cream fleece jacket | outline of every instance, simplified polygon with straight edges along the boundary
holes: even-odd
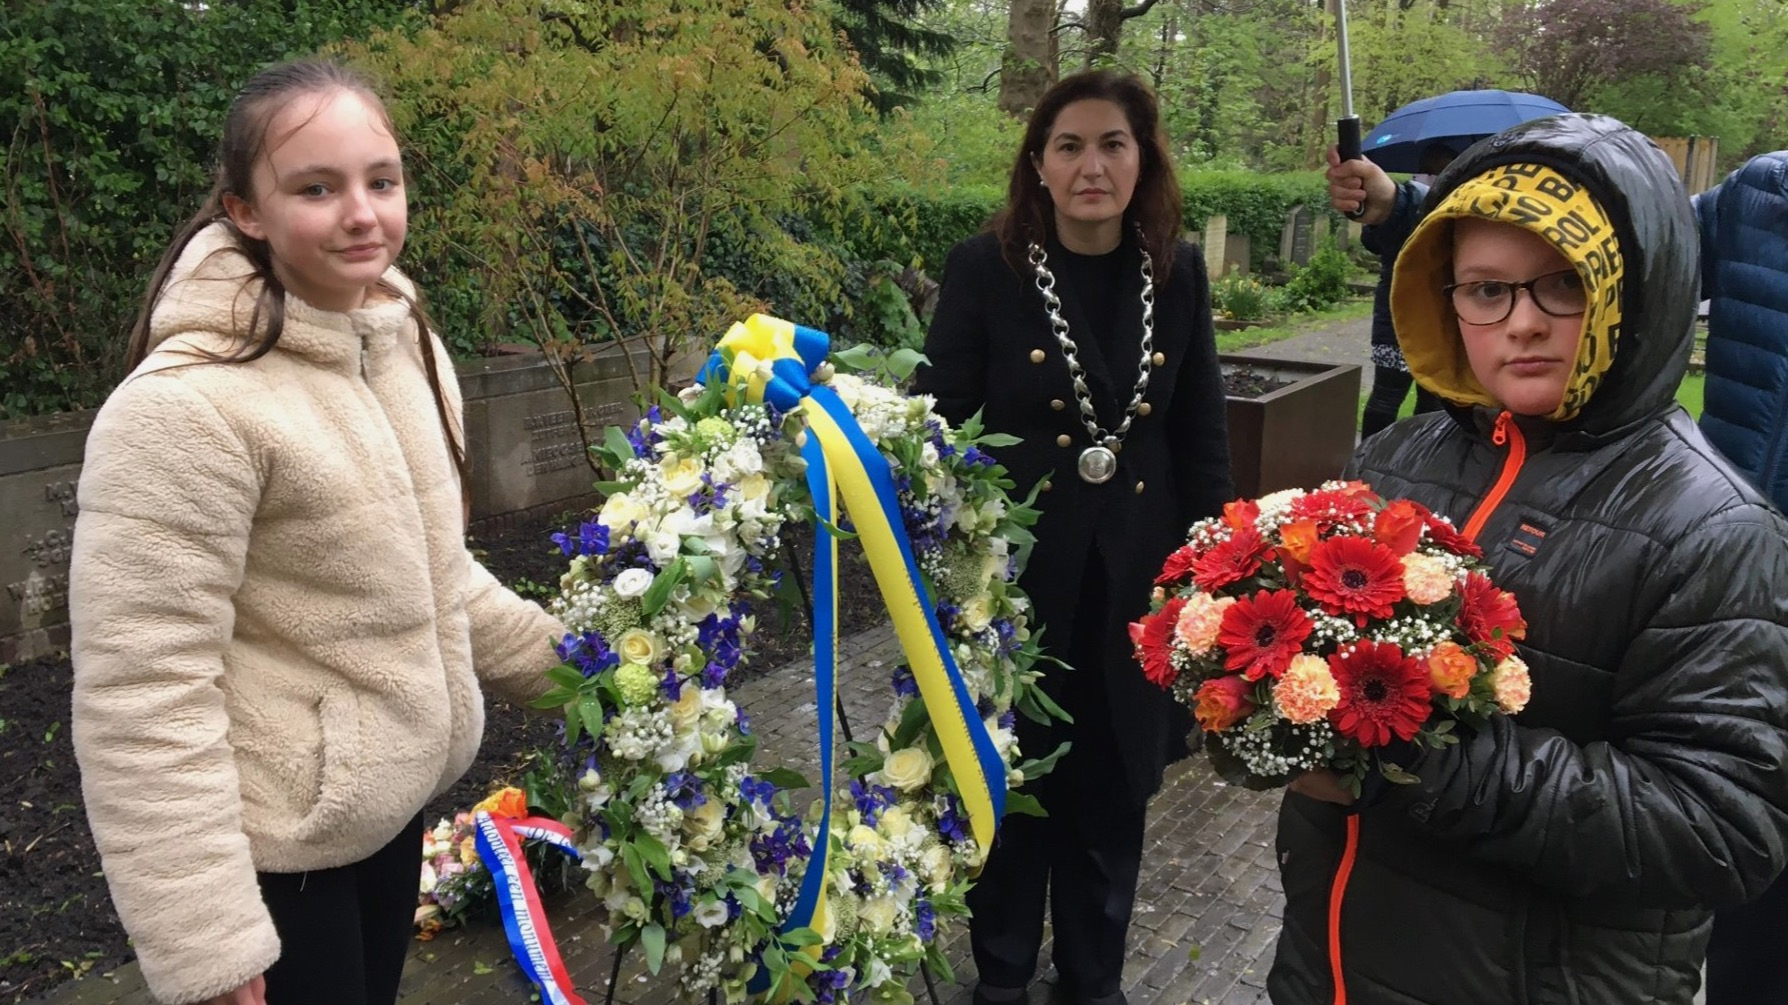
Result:
[[[361,861],[398,835],[431,796],[449,787],[473,761],[484,725],[480,680],[518,702],[543,694],[562,625],[496,582],[464,545],[462,498],[406,304],[388,300],[348,313],[322,312],[288,295],[284,332],[275,350],[247,364],[208,362],[194,350],[229,351],[232,333],[247,324],[257,286],[224,228],[213,225],[187,247],[152,318],[155,350],[113,393],[92,425],[80,484],[70,583],[74,668],[73,733],[87,811],[113,898],[153,994],[166,1003],[187,1003],[228,991],[267,969],[280,949],[254,873],[321,870]],[[452,366],[439,345],[431,344],[456,422],[461,402]],[[386,278],[409,291],[409,283],[394,270]]]

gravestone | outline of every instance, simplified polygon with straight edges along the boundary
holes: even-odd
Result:
[[[1244,275],[1251,274],[1251,239],[1246,233],[1233,233],[1226,236],[1223,272],[1227,274],[1232,271]]]
[[[1314,251],[1314,214],[1303,205],[1298,205],[1288,212],[1280,240],[1279,259],[1282,269],[1291,265],[1307,265]]]
[[[0,426],[0,512],[8,517],[0,529],[0,581],[7,593],[0,607],[0,663],[18,662],[66,648],[68,641],[68,570],[77,506],[76,493],[86,437],[96,410],[42,416]],[[467,455],[473,472],[469,490],[475,520],[589,496],[596,476],[587,463],[570,398],[550,367],[536,354],[457,363],[465,407]],[[592,442],[600,442],[604,425],[632,422],[639,415],[625,358],[616,350],[576,367],[573,375]]]
[[[1313,217],[1312,226],[1311,254],[1327,245],[1330,231],[1330,220],[1327,214],[1320,214]]]
[[[1223,274],[1227,242],[1227,217],[1219,213],[1207,219],[1203,232],[1201,245],[1205,260],[1207,277],[1214,280]]]

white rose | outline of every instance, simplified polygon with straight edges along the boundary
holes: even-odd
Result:
[[[645,506],[623,491],[610,496],[606,499],[598,517],[598,522],[606,527],[626,529],[644,519],[648,512]]]
[[[912,830],[912,820],[905,810],[899,807],[890,807],[884,811],[878,822],[878,829],[891,841],[898,842]]]
[[[762,471],[762,459],[753,443],[746,441],[740,441],[731,446],[714,460],[715,475],[725,482],[733,483],[744,477],[756,474]]]
[[[851,829],[846,839],[847,844],[854,850],[870,854],[878,854],[885,844],[875,830],[859,823]]]
[[[927,467],[935,467],[940,463],[940,457],[937,448],[931,441],[927,440],[921,447],[921,463]]]
[[[899,913],[899,906],[891,898],[879,897],[864,901],[859,907],[858,916],[860,923],[866,926],[872,934],[885,935],[892,931]]]
[[[689,835],[689,845],[697,851],[705,851],[721,833],[724,826],[725,806],[717,799],[711,799],[685,813],[683,824],[685,830]]]
[[[977,633],[984,631],[989,627],[992,619],[992,606],[991,599],[987,594],[983,593],[968,601],[961,610],[961,616],[966,627],[971,631]]]
[[[421,868],[419,894],[428,895],[432,893],[436,887],[438,882],[436,872],[429,863],[424,862]]]
[[[677,557],[681,547],[681,539],[674,531],[660,530],[647,535],[645,540],[649,558],[660,567],[667,566]]]
[[[930,846],[920,857],[919,871],[928,884],[932,893],[943,892],[951,877],[952,869],[951,857],[948,849],[940,844]]]
[[[767,478],[761,474],[754,473],[739,479],[734,486],[734,491],[738,493],[743,500],[760,504],[759,513],[763,512],[761,506],[767,499],[769,495],[771,484]]]
[[[660,465],[666,488],[674,497],[685,497],[698,491],[702,486],[703,466],[699,460],[691,458],[679,458],[674,460],[668,459]]]
[[[630,629],[621,636],[616,647],[616,651],[623,662],[634,663],[651,666],[663,658],[667,650],[666,643],[656,634],[641,628]]]
[[[612,587],[619,597],[630,599],[642,596],[651,586],[655,578],[651,572],[641,568],[630,568],[623,571],[613,579]]]
[[[881,771],[884,781],[903,792],[912,792],[929,782],[933,766],[932,758],[924,748],[910,747],[891,753],[884,762]]]

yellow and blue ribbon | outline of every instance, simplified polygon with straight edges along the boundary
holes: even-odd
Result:
[[[1006,803],[1005,765],[985,727],[948,644],[921,576],[903,523],[891,467],[834,390],[811,379],[830,351],[826,333],[762,314],[734,325],[722,339],[699,379],[743,390],[747,402],[767,401],[784,412],[801,412],[808,434],[801,449],[816,514],[830,526],[835,526],[840,495],[851,517],[968,814],[971,832],[983,849],[990,848]],[[813,577],[815,666],[823,799],[820,824],[799,896],[784,929],[823,926],[834,765],[833,720],[837,680],[837,536],[828,532],[816,543]]]

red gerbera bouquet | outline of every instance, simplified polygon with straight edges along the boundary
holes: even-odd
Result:
[[[1513,650],[1527,629],[1512,595],[1492,584],[1480,549],[1445,521],[1411,500],[1383,500],[1360,482],[1336,482],[1315,491],[1290,490],[1227,505],[1223,515],[1192,526],[1187,544],[1169,556],[1156,583],[1152,613],[1129,628],[1144,675],[1193,709],[1214,764],[1227,780],[1259,788],[1281,786],[1302,771],[1328,767],[1357,791],[1373,767],[1393,782],[1416,780],[1381,753],[1394,739],[1432,748],[1454,742],[1457,724],[1480,729],[1491,714],[1520,712],[1531,693],[1527,668]]]

